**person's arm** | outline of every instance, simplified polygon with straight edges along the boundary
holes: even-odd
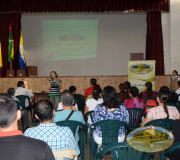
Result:
[[[140,123],[141,128],[142,127],[147,123],[151,121],[152,119],[147,116],[146,115],[146,120],[145,118],[144,122]]]
[[[87,105],[86,104],[84,111],[84,116],[89,110],[89,109]]]
[[[50,79],[48,82],[48,89],[49,91],[52,86],[52,81]]]

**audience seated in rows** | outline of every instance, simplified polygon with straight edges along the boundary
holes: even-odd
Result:
[[[129,95],[130,95],[130,99],[126,99],[124,102],[124,106],[125,105],[127,109],[136,108],[145,109],[145,103],[143,99],[138,98],[139,94],[139,91],[137,87],[133,86],[130,88]]]
[[[29,112],[28,111],[24,109],[23,111],[21,105],[20,107],[21,111],[21,115],[22,119],[24,122],[25,129],[29,128]],[[10,95],[15,101],[19,102],[19,100],[13,95],[15,95],[15,91],[14,88],[9,88],[7,92],[9,96]]]
[[[139,98],[145,99],[150,98],[156,98],[157,96],[157,92],[153,91],[152,88],[152,83],[150,82],[146,82],[145,85],[145,91],[141,92],[139,96]]]
[[[18,160],[54,160],[54,156],[50,148],[45,142],[35,139],[23,136],[22,132],[18,130],[18,121],[21,117],[21,112],[22,111],[18,110],[17,105],[14,99],[7,95],[0,95],[0,159],[5,160],[11,160],[9,159]]]
[[[94,110],[92,123],[95,123],[103,120],[112,119],[119,120],[129,124],[129,114],[125,106],[121,105],[120,104],[117,98],[117,94],[115,88],[113,88],[112,86],[109,86],[105,87],[102,93],[103,95],[103,104],[98,104]],[[100,145],[102,144],[102,133],[100,127],[96,127],[96,128],[93,134],[95,142]],[[119,135],[118,140],[119,142],[123,142],[125,139],[125,131],[123,127],[121,127],[119,131]]]
[[[93,111],[98,104],[102,104],[103,102],[103,100],[100,96],[101,92],[102,94],[102,89],[100,88],[94,88],[93,91],[93,95],[92,93],[93,97],[93,98],[87,100],[86,103],[84,114],[85,114],[89,111]],[[88,124],[91,124],[92,123],[90,117],[88,117]]]
[[[38,102],[35,108],[35,115],[38,120],[39,118],[40,123],[37,127],[33,127],[26,130],[24,134],[25,136],[37,139],[44,141],[49,145],[52,150],[52,151],[56,151],[66,149],[74,149],[78,155],[80,153],[78,147],[78,145],[71,130],[67,127],[60,127],[53,123],[53,119],[55,112],[52,102],[51,102],[48,100],[42,100]]]
[[[119,85],[120,93],[117,94],[119,102],[122,102],[122,104],[125,100],[130,98],[127,86],[125,84],[121,83]]]
[[[84,124],[85,124],[85,123],[82,113],[79,111],[75,111],[73,110],[73,106],[72,106],[74,103],[74,98],[70,91],[66,90],[65,90],[61,96],[61,102],[64,109],[65,110],[59,111],[58,110],[55,114],[54,119],[53,121],[56,122],[67,120],[67,118],[71,113],[71,115],[68,120],[73,120],[78,121]],[[76,132],[75,137],[75,138],[77,142],[79,141],[79,137],[78,132]]]
[[[168,106],[167,104],[169,99],[169,94],[165,92],[159,92],[158,94],[157,101],[159,104],[159,106],[157,107],[151,108],[148,113],[145,120],[144,121],[141,125],[142,126],[143,126],[147,123],[152,120],[161,119],[174,119],[172,120],[179,119],[180,117],[180,116],[179,112],[176,107],[172,106]]]

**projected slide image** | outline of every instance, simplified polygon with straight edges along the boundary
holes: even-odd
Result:
[[[43,56],[45,61],[49,61],[74,59],[87,58],[91,58],[96,57],[97,51],[97,43],[98,25],[98,21],[96,20],[43,20],[42,23],[42,28],[43,50]]]

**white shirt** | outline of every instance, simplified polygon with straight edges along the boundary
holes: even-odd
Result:
[[[32,92],[25,88],[19,87],[18,86],[15,92],[15,96],[14,94],[15,97],[20,95],[24,95],[29,97],[30,99],[33,95],[34,97],[34,94]],[[27,99],[26,98],[25,107],[28,107],[29,105],[29,103]]]
[[[61,102],[58,104],[57,110],[64,110],[64,109]],[[78,106],[79,105],[75,104],[75,107],[78,112]]]
[[[89,99],[86,101],[86,106],[88,107],[88,111],[93,111],[98,104],[102,104],[103,103],[103,99],[102,98],[98,98],[98,100],[96,100],[93,98]],[[88,123],[91,124],[92,123],[90,117],[88,117]]]
[[[178,94],[180,94],[180,88],[178,88],[175,92]],[[178,101],[180,101],[180,95],[178,98]]]

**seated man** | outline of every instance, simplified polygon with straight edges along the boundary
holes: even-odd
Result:
[[[20,105],[21,112],[21,116],[24,122],[25,129],[29,128],[29,112],[26,110],[22,110],[22,108]],[[19,100],[18,99],[14,97],[15,93],[15,92],[14,88],[9,88],[7,92],[9,96],[10,95],[14,100],[19,102]]]
[[[53,119],[55,112],[53,109],[53,104],[48,100],[42,100],[38,102],[35,108],[35,116],[38,120],[39,118],[40,123],[37,127],[33,127],[26,130],[24,134],[25,136],[41,140],[46,142],[54,152],[55,151],[66,149],[73,149],[76,151],[77,155],[79,155],[79,151],[77,142],[76,142],[72,132],[68,127],[60,127],[53,123]]]
[[[33,139],[23,136],[22,132],[18,130],[18,121],[21,117],[21,111],[17,109],[17,105],[15,101],[10,97],[9,96],[4,94],[5,95],[0,95],[0,159],[3,160],[54,160],[54,157],[52,152],[50,148],[45,142],[38,140]]]
[[[73,106],[72,106],[74,102],[74,98],[72,94],[67,90],[66,91],[65,90],[61,96],[61,102],[63,106],[64,110],[56,112],[54,118],[54,122],[62,121],[67,120],[68,117],[68,120],[73,120],[78,121],[84,124],[85,124],[83,116],[81,112],[80,111],[76,111],[72,112],[73,110]],[[79,139],[78,132],[76,132],[75,138],[78,143]],[[70,113],[71,115],[69,118]]]

